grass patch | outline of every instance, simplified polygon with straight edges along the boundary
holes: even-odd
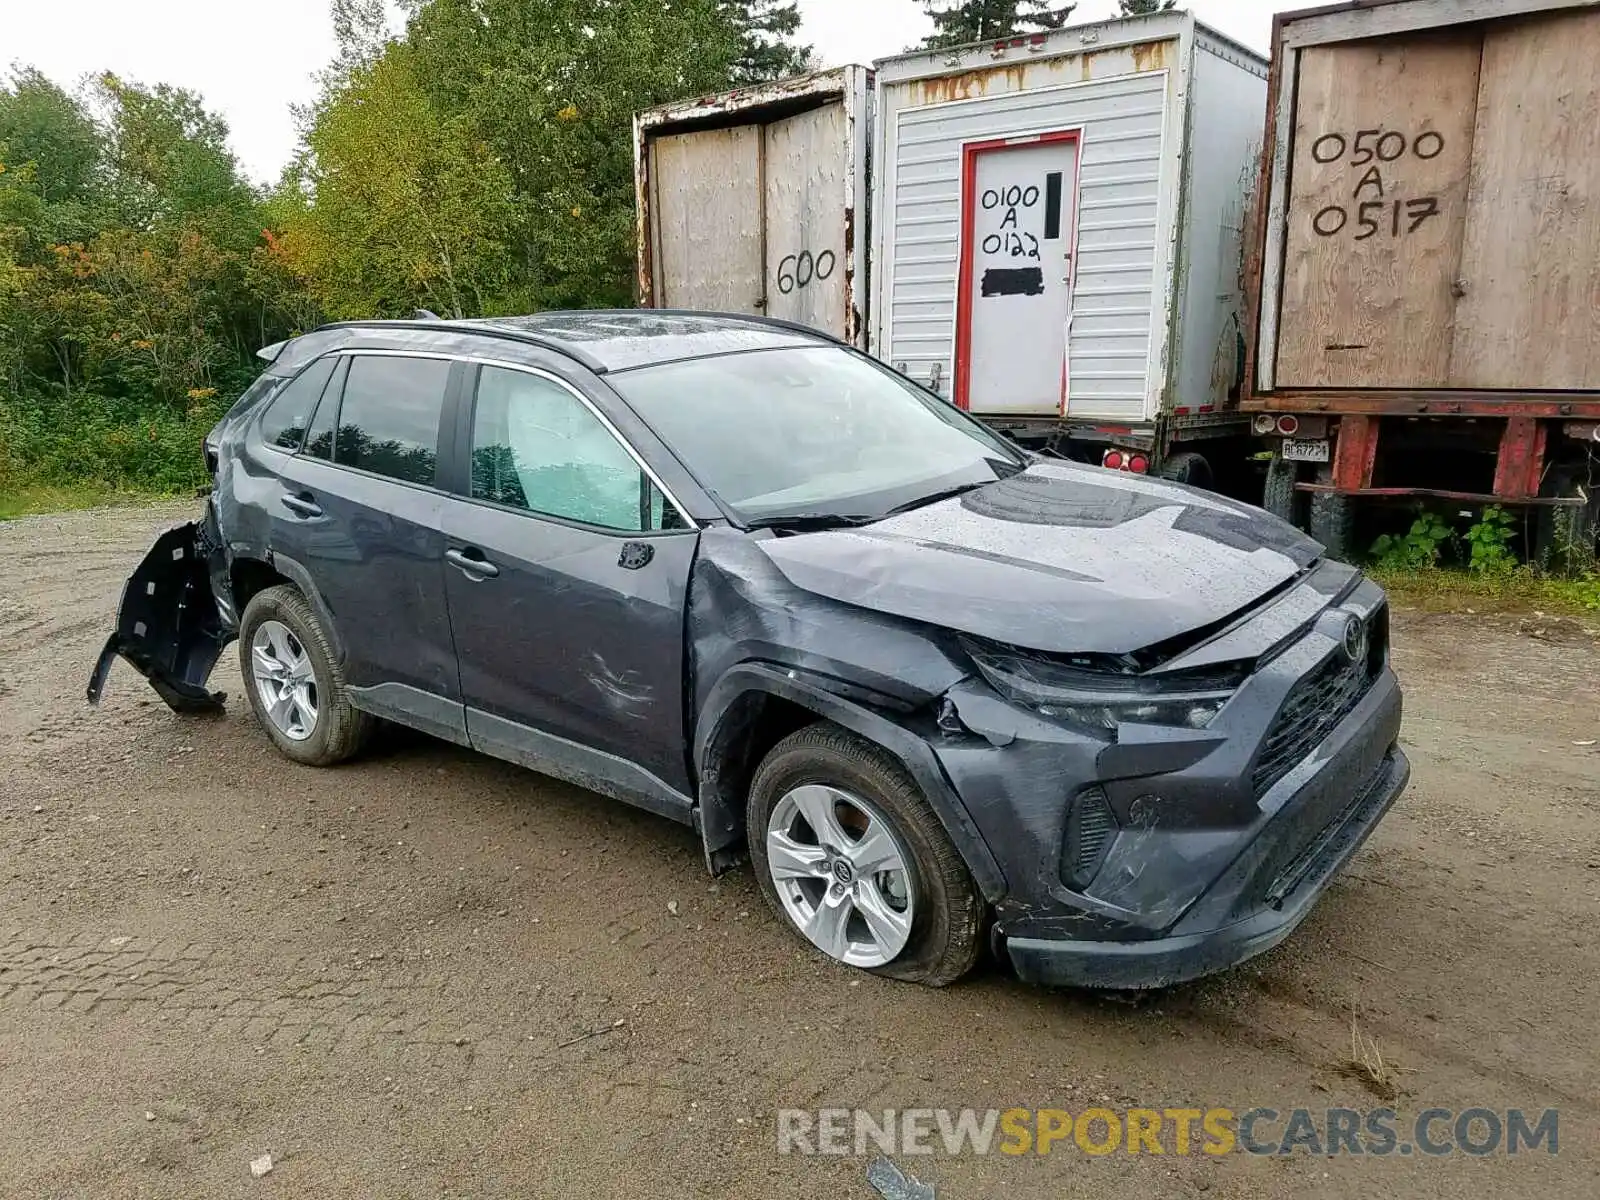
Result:
[[[1427,612],[1553,612],[1600,622],[1600,575],[1591,575],[1580,580],[1545,576],[1526,566],[1499,572],[1477,572],[1435,567],[1404,569],[1375,565],[1366,569],[1399,605]]]
[[[90,482],[70,485],[39,484],[21,485],[0,488],[0,521],[33,515],[113,505],[143,504],[170,497],[167,493],[130,492],[99,483]]]

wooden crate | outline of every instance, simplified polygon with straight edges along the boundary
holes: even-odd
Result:
[[[1429,391],[1582,392],[1600,389],[1600,6],[1554,0],[1395,0],[1383,3],[1282,15],[1276,23],[1272,115],[1253,275],[1257,316],[1251,393],[1424,389]]]

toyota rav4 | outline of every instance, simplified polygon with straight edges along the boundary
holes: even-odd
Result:
[[[225,646],[237,638],[245,692],[262,729],[291,760],[324,767],[355,755],[379,718],[580,784],[693,827],[714,873],[747,857],[774,912],[829,958],[886,975],[939,986],[966,974],[987,943],[1026,980],[1112,988],[1162,986],[1234,964],[1285,938],[1399,795],[1408,777],[1383,592],[1292,528],[1257,509],[1177,484],[1027,454],[872,358],[806,329],[760,318],[645,311],[563,313],[499,320],[362,322],[327,327],[263,352],[270,365],[206,439],[213,486],[202,518],[164,533],[131,578],[88,694],[97,700],[116,656],[129,660],[175,710],[218,710],[206,681]]]

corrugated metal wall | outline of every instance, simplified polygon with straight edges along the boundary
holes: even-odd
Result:
[[[1242,276],[1242,251],[1245,225],[1259,167],[1267,87],[1265,67],[1208,35],[1198,38],[1192,87],[1191,140],[1186,162],[1188,189],[1184,219],[1185,262],[1180,278],[1175,405],[1193,408],[1206,405],[1223,408],[1242,375],[1244,306]]]
[[[1156,269],[1169,72],[1162,70],[933,104],[914,104],[919,83],[893,84],[894,110],[879,117],[893,122],[886,158],[884,251],[873,269],[887,273],[880,294],[888,303],[878,355],[925,382],[936,369],[944,395],[951,394],[959,255],[961,150],[963,143],[1082,127],[1077,265],[1070,336],[1068,413],[1135,421],[1145,416],[1154,326],[1166,316]],[[1025,88],[1028,74],[1053,64],[1039,63],[1017,68]],[[984,383],[973,379],[974,397]]]

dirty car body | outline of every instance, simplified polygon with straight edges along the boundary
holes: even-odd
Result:
[[[912,783],[988,909],[991,944],[1029,981],[1101,987],[1160,987],[1238,963],[1287,937],[1401,792],[1408,777],[1382,590],[1261,510],[1178,485],[1024,454],[866,356],[807,330],[755,318],[655,312],[550,314],[500,322],[376,322],[331,327],[290,342],[206,441],[215,483],[201,520],[166,533],[131,579],[89,694],[97,700],[114,657],[129,659],[176,710],[220,708],[206,680],[254,595],[272,585],[295,588],[326,632],[354,707],[588,787],[695,827],[713,872],[744,857],[752,780],[782,738],[819,721],[866,745]],[[353,423],[366,391],[394,387],[432,429],[385,442]],[[511,433],[529,389],[567,406]],[[541,466],[525,446],[562,445]],[[896,446],[889,419],[920,431]]]

